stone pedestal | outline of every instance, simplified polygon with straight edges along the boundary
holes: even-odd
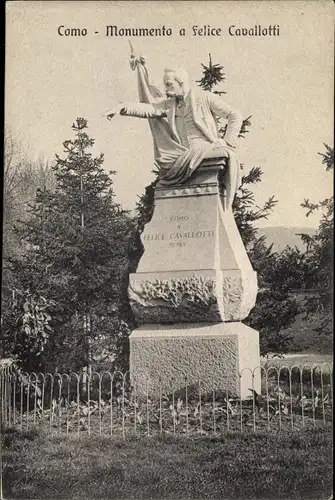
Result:
[[[202,162],[191,179],[186,183],[169,187],[157,186],[155,192],[155,206],[152,219],[146,226],[141,238],[145,249],[136,273],[130,275],[128,292],[131,306],[139,325],[146,325],[134,331],[130,337],[130,369],[132,379],[140,377],[139,387],[144,389],[144,380],[157,378],[159,365],[166,374],[165,387],[167,391],[168,378],[198,377],[201,372],[201,380],[209,388],[214,381],[222,388],[230,387],[233,392],[245,396],[251,386],[251,377],[240,380],[239,371],[243,368],[253,368],[259,365],[258,334],[241,323],[248,315],[255,303],[257,291],[257,277],[252,268],[235,222],[232,211],[226,207],[224,185],[222,181],[226,166],[224,158],[211,158]],[[199,323],[207,324],[203,329]],[[170,324],[171,328],[163,327]]]
[[[214,390],[227,392],[231,394],[238,395],[243,398],[253,395],[249,389],[253,388],[260,393],[260,369],[254,369],[254,377],[250,367],[259,367],[259,337],[258,332],[240,322],[230,323],[217,323],[161,325],[146,325],[135,330],[130,337],[130,358],[132,381],[138,394],[144,394],[148,391],[149,395],[157,396],[160,391],[164,394],[171,394],[172,390],[179,391],[193,387],[198,388],[200,380],[201,393],[210,393]]]
[[[220,172],[224,169],[224,159],[207,160],[197,169],[196,174],[188,183],[171,187],[157,187],[155,193],[155,207],[152,219],[146,226],[142,236],[145,251],[141,259],[136,273],[130,275],[129,294],[131,306],[137,320],[140,324],[157,323],[239,321],[247,317],[255,302],[257,291],[257,277],[252,268],[239,233],[231,210],[225,210],[225,199],[223,186],[219,181]]]

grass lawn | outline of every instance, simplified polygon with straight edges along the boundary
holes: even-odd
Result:
[[[256,499],[305,499],[321,500],[330,498],[332,489],[332,433],[330,428],[305,429],[300,432],[227,434],[221,436],[192,438],[168,436],[120,440],[105,438],[46,436],[32,431],[21,434],[9,428],[3,435],[4,489],[4,499],[33,499],[37,500],[58,499],[134,499],[139,500],[162,499]]]
[[[261,358],[261,364],[263,365],[266,363],[277,366],[281,366],[285,365],[290,367],[294,365],[298,365],[301,366],[305,364],[310,366],[311,368],[313,364],[323,365],[321,364],[326,363],[331,364],[333,361],[333,354],[296,353],[289,353],[291,354],[286,354],[281,358],[278,357],[274,358],[266,359],[265,357]],[[323,368],[326,372],[327,367]]]

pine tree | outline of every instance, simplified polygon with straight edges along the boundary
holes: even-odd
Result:
[[[37,360],[35,351],[32,356],[27,352],[20,352],[20,359],[31,365],[35,361],[40,369],[48,364],[53,367],[75,369],[92,364],[95,346],[99,341],[114,360],[121,334],[128,330],[127,318],[131,322],[132,318],[126,298],[128,270],[128,248],[133,229],[133,220],[114,200],[112,173],[108,174],[103,169],[104,156],[93,157],[90,151],[95,142],[87,134],[87,120],[78,117],[72,128],[76,137],[63,143],[65,157],[56,156],[56,163],[53,169],[56,181],[56,188],[54,192],[44,189],[37,190],[35,203],[31,207],[29,220],[21,226],[19,232],[26,245],[25,261],[14,263],[16,275],[20,277],[21,310],[29,295],[35,303],[44,298],[52,320],[43,351]],[[25,342],[21,341],[18,346],[25,346]]]

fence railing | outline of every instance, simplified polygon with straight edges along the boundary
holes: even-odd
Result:
[[[315,427],[333,422],[333,364],[326,363],[313,365],[275,366],[259,366],[251,370],[253,378],[258,369],[261,375],[261,394],[250,387],[250,397],[243,399],[231,393],[224,387],[220,390],[213,385],[213,390],[204,390],[200,381],[189,380],[186,376],[182,389],[176,390],[171,379],[171,391],[163,392],[158,381],[156,394],[150,394],[148,378],[146,391],[137,392],[136,377],[130,378],[129,372],[62,373],[24,373],[10,367],[0,370],[1,421],[4,427],[16,427],[24,431],[40,425],[49,432],[71,434],[106,435],[120,437],[150,435],[161,433],[192,435],[218,434],[226,431],[297,430],[307,426]]]

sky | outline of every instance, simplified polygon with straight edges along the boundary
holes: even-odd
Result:
[[[135,50],[145,56],[153,82],[162,88],[163,68],[174,66],[186,69],[193,83],[201,77],[201,63],[207,63],[210,52],[214,63],[224,65],[226,81],[222,88],[226,93],[222,98],[241,111],[245,117],[252,115],[252,126],[246,138],[239,141],[238,155],[246,173],[254,166],[260,166],[264,173],[261,182],[253,188],[258,206],[274,194],[278,203],[272,215],[259,226],[295,226],[316,227],[318,216],[307,218],[300,205],[306,197],[315,202],[332,194],[332,174],[325,171],[318,153],[324,151],[323,143],[333,143],[334,25],[334,7],[331,1],[257,1],[214,1],[170,2],[154,1],[88,1],[84,2],[58,1],[8,1],[6,7],[5,113],[5,123],[22,142],[32,159],[43,157],[52,163],[56,153],[63,155],[62,142],[73,137],[71,126],[77,117],[87,118],[89,127],[88,132],[95,140],[93,154],[105,153],[105,170],[116,170],[115,191],[117,200],[126,208],[133,209],[144,188],[154,179],[152,138],[146,120],[119,116],[108,122],[102,114],[119,102],[138,101],[136,73],[130,69],[128,36],[106,36],[106,26],[114,25],[119,28],[171,28],[171,36],[131,37]],[[228,34],[242,28],[250,29],[255,27],[279,26],[279,36],[241,36]],[[221,29],[220,35],[193,36],[193,26]],[[59,26],[62,34],[66,28],[87,29],[86,36],[60,36]],[[186,35],[179,35],[180,28],[185,28]]]

